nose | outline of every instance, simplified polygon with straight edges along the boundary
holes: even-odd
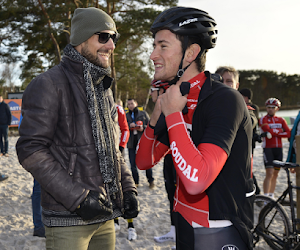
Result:
[[[150,56],[150,58],[153,62],[156,58],[157,60],[158,55],[155,48],[154,48]]]
[[[115,49],[115,45],[112,39],[110,38],[105,45],[111,50],[114,50]]]

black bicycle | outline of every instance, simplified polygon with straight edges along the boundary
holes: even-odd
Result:
[[[298,223],[300,226],[300,219],[296,218],[296,204],[294,200],[294,193],[296,189],[300,190],[300,187],[294,186],[290,179],[290,168],[295,168],[300,166],[294,163],[277,161],[273,161],[274,166],[284,169],[287,175],[287,188],[277,200],[271,198],[263,195],[257,195],[254,202],[254,228],[252,232],[254,242],[254,246],[260,239],[261,236],[271,248],[281,250],[281,249],[288,250],[300,250],[300,231],[297,227]],[[286,199],[287,195],[289,199]]]

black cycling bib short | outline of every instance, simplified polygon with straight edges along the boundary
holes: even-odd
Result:
[[[217,228],[208,228],[202,227],[198,228],[194,228],[178,213],[176,213],[176,249],[179,250],[248,250],[250,249],[241,238],[241,237],[237,229],[232,225],[227,227]]]

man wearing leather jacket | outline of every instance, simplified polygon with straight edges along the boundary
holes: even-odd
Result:
[[[132,218],[136,217],[139,211],[139,205],[136,197],[137,193],[133,179],[122,157],[118,147],[119,141],[117,117],[117,113],[110,87],[111,83],[109,62],[119,36],[114,22],[111,17],[101,10],[96,8],[77,8],[74,13],[71,23],[71,31],[70,42],[64,50],[64,56],[60,64],[35,78],[27,87],[23,96],[22,112],[23,118],[20,128],[20,137],[17,143],[17,152],[19,161],[26,170],[30,172],[41,185],[41,204],[43,208],[42,217],[46,232],[46,249],[70,249],[74,250],[99,249],[115,250],[115,233],[113,219],[117,217]]]

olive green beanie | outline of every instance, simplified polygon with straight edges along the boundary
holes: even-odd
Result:
[[[116,28],[115,23],[111,17],[105,12],[97,8],[92,7],[88,8],[76,8],[73,17],[71,21],[71,28],[70,43],[72,46],[76,46],[84,42],[90,38],[94,33],[103,31],[104,30],[111,30],[117,32]]]

